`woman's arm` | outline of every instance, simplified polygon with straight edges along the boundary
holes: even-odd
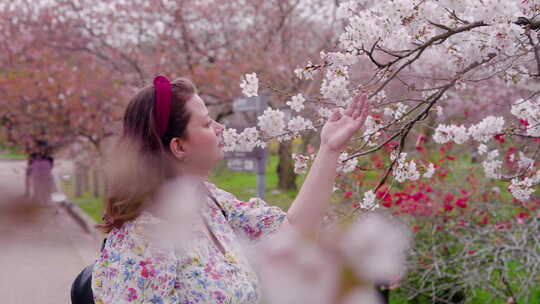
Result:
[[[288,211],[285,225],[289,224],[308,233],[318,233],[318,226],[328,206],[332,192],[336,176],[337,162],[340,152],[334,151],[326,147],[321,147],[303,184],[297,196]]]
[[[349,105],[343,116],[336,110],[335,110],[321,131],[321,144],[318,152],[310,170],[296,198],[289,209],[284,226],[291,225],[305,233],[318,235],[321,221],[326,211],[329,204],[336,176],[338,158],[351,136],[363,126],[368,112],[369,104],[366,95],[358,95]]]

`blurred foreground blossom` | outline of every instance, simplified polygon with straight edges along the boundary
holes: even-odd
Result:
[[[186,244],[190,244],[196,233],[202,229],[202,220],[200,216],[201,208],[205,199],[200,178],[189,176],[174,177],[173,167],[167,164],[167,156],[160,158],[147,154],[141,153],[140,146],[135,142],[123,138],[120,144],[112,146],[106,152],[106,161],[102,164],[109,185],[108,190],[108,199],[115,200],[114,208],[127,208],[124,202],[130,202],[129,208],[134,208],[151,213],[154,220],[145,225],[144,234],[157,247],[173,249],[181,251],[185,249]]]
[[[351,226],[344,236],[340,244],[340,249],[347,259],[355,271],[358,277],[365,279],[371,282],[389,282],[403,275],[407,249],[411,241],[410,229],[396,221],[392,221],[379,213],[368,213],[359,217]]]
[[[200,183],[195,177],[183,177],[177,178],[164,184],[147,209],[160,220],[153,225],[148,225],[145,230],[146,235],[156,246],[173,247],[176,252],[180,253],[188,250],[191,243],[197,236],[197,232],[202,229],[203,223],[200,215],[202,204],[204,197],[200,187]]]
[[[340,303],[345,304],[351,303],[375,304],[383,302],[375,288],[376,283],[393,283],[404,274],[406,253],[411,240],[410,228],[380,213],[370,212],[357,217],[345,230],[341,225],[329,226],[322,231],[320,238],[316,240],[301,234],[289,225],[253,247],[246,247],[246,251],[253,265],[259,274],[265,300],[270,304],[305,303],[316,303],[327,304]]]

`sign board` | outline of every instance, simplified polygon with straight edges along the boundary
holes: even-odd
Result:
[[[227,165],[230,170],[235,171],[245,171],[255,173],[259,173],[261,165],[259,164],[260,162],[265,163],[266,159],[266,149],[257,148],[251,151],[247,152],[237,151],[225,152],[225,158],[227,161]]]
[[[245,97],[238,97],[240,98],[236,98],[233,102],[233,111],[236,112],[242,112],[257,111],[258,109],[258,102],[259,97],[249,97],[251,98]]]
[[[257,148],[250,151],[234,151],[225,153],[225,157],[228,169],[232,171],[245,171],[257,174],[257,193],[260,198],[264,198],[265,188],[265,176],[267,153],[266,149]],[[238,97],[233,102],[233,112],[247,112],[262,113],[266,108],[268,104],[267,96],[257,96],[255,97]],[[235,128],[239,132],[248,125],[241,128]]]
[[[260,158],[264,157],[264,150],[259,148],[257,148],[250,151],[249,152],[235,151],[225,152],[225,158],[228,159],[239,159],[256,158]]]
[[[228,159],[227,164],[228,169],[232,171],[245,171],[249,172],[256,173],[255,159]]]

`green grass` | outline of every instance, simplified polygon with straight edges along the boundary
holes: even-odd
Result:
[[[24,160],[27,158],[26,155],[23,154],[15,151],[16,150],[1,150],[0,148],[0,160]]]
[[[489,292],[484,290],[478,289],[475,293],[474,297],[468,298],[466,303],[473,304],[508,304],[507,300],[498,299],[493,295]],[[412,301],[409,301],[402,296],[398,294],[391,292],[389,304],[430,304],[433,302],[427,297],[421,297],[420,299],[416,299]],[[519,299],[513,303],[519,304],[540,303],[540,287],[534,287],[528,302],[523,299]]]
[[[242,200],[248,200],[249,198],[257,196],[256,186],[257,182],[257,176],[253,173],[227,171],[225,162],[221,161],[216,167],[209,179],[219,187],[226,191],[230,192]],[[282,191],[277,189],[278,181],[276,170],[279,158],[275,155],[271,155],[267,160],[266,173],[265,194],[264,199],[268,204],[277,206],[287,211],[298,192],[293,190],[289,191]],[[305,175],[300,175],[296,178],[298,190],[304,181]]]
[[[96,198],[91,195],[87,193],[80,198],[75,198],[74,201],[77,205],[93,219],[98,223],[102,224],[103,203],[102,198]]]
[[[74,176],[72,175],[71,179],[67,181],[61,181],[61,187],[65,193],[69,200],[73,201],[76,204],[93,219],[98,223],[102,223],[102,215],[104,206],[103,202],[103,198],[99,197],[95,197],[93,193],[90,191],[85,192],[81,197],[75,197],[75,187]]]

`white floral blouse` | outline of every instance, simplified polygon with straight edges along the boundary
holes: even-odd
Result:
[[[202,213],[208,225],[208,229],[214,234],[224,251],[220,249],[207,233],[202,233],[190,251],[180,253],[176,250],[155,250],[143,236],[142,229],[145,224],[162,221],[146,211],[132,221],[126,222],[121,228],[112,230],[108,235],[105,246],[95,264],[92,275],[92,287],[95,304],[143,303],[162,304],[177,303],[181,304],[210,303],[251,304],[260,302],[260,290],[256,274],[247,261],[240,245],[240,238],[246,238],[254,242],[277,230],[286,217],[286,213],[278,207],[268,205],[259,198],[252,198],[247,202],[238,200],[235,196],[205,181],[207,187],[216,199],[219,207],[209,198],[207,212]]]

